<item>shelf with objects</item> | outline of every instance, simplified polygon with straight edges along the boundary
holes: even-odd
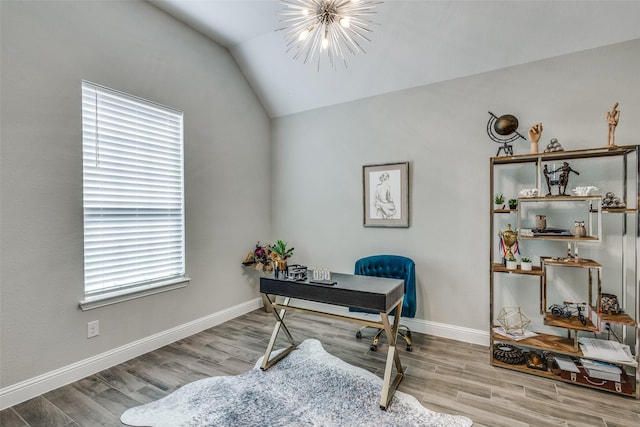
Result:
[[[619,146],[593,149],[492,157],[490,161],[490,309],[490,327],[491,365],[640,399],[640,335],[639,331],[640,287],[638,268],[640,249],[640,216],[637,208],[640,198],[640,146]],[[533,260],[533,267],[522,268],[524,258]],[[510,208],[503,200],[517,201]]]

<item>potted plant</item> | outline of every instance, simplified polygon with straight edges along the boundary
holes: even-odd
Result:
[[[506,262],[506,268],[510,270],[516,270],[517,268],[517,260],[514,258],[508,258]]]
[[[511,210],[518,208],[517,207],[517,199],[509,199],[508,203]]]
[[[270,247],[271,252],[275,255],[276,261],[276,269],[282,271],[286,270],[287,266],[286,260],[291,257],[293,253],[295,248],[287,248],[287,243],[281,240],[277,240],[275,244]]]
[[[496,194],[494,200],[496,206],[504,208],[504,195],[502,194]]]
[[[521,260],[521,269],[524,271],[531,271],[532,269],[532,263],[531,259],[524,257],[522,257]]]

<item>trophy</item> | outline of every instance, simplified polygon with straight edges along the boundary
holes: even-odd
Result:
[[[517,245],[517,233],[511,229],[511,224],[507,224],[507,227],[505,231],[501,231],[498,233],[500,237],[500,242],[501,250],[504,255],[504,258],[508,260],[514,258],[515,258],[511,250],[512,246]]]

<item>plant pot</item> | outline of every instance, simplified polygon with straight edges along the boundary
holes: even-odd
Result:
[[[516,270],[517,268],[517,261],[506,261],[506,268],[510,270]]]
[[[274,268],[275,272],[275,277],[280,277],[280,275],[283,275],[286,279],[288,270],[287,265],[287,261],[285,260],[277,260],[276,259]]]
[[[510,209],[513,210],[517,209],[517,204],[513,204],[515,205],[509,205]]]
[[[521,270],[526,271],[531,271],[533,266],[532,263],[533,262],[521,262]]]

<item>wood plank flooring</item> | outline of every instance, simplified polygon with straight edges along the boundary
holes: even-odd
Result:
[[[402,346],[400,352],[406,375],[399,389],[413,395],[431,410],[469,416],[476,427],[489,426],[494,427],[557,426],[640,427],[640,402],[633,399],[490,366],[488,348],[413,332],[413,352],[406,352]],[[273,315],[260,309],[220,325],[0,412],[1,427],[50,426],[120,426],[119,416],[126,409],[161,398],[187,383],[210,376],[239,374],[248,371],[263,354],[273,327]],[[354,365],[362,367],[382,376],[387,344],[382,344],[378,352],[369,351],[369,338],[373,330],[366,331],[362,340],[355,339],[356,324],[294,312],[287,314],[290,331],[298,342],[308,338],[318,338],[327,351]]]

